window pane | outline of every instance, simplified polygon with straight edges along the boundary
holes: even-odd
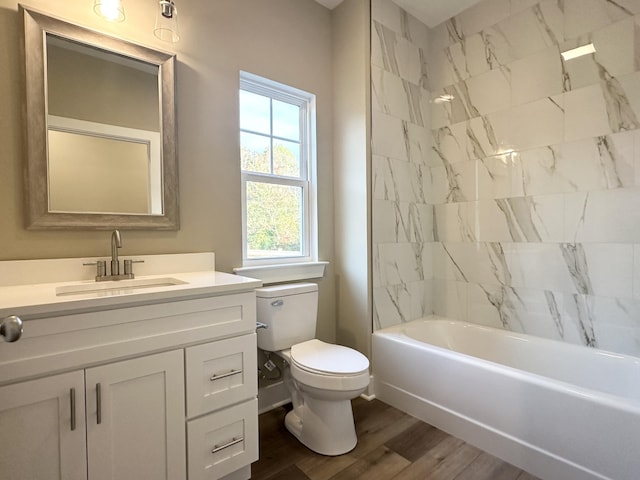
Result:
[[[240,128],[243,130],[248,130],[269,135],[271,132],[271,123],[270,98],[242,90],[240,92]]]
[[[270,148],[270,138],[263,136],[241,132],[240,136],[241,156],[241,169],[247,171],[266,173],[271,173]]]
[[[246,185],[247,233],[247,257],[251,259],[299,256],[303,256],[301,237],[303,225],[302,216],[302,188],[289,186],[247,181]]]
[[[279,175],[299,178],[301,174],[300,171],[300,145],[297,143],[278,140],[273,140],[273,162],[274,174]]]
[[[298,141],[300,140],[300,108],[299,106],[275,100],[273,102],[273,135],[279,137],[291,140]]]

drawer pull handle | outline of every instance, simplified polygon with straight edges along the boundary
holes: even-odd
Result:
[[[233,437],[233,439],[229,442],[223,445],[214,445],[214,447],[211,453],[214,454],[220,451],[230,447],[244,441],[244,438],[242,437],[239,438]]]
[[[243,373],[243,371],[241,370],[231,370],[231,371],[221,374],[214,374],[211,378],[210,376],[210,381],[214,381],[231,376]]]

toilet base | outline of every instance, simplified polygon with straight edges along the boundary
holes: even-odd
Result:
[[[306,397],[301,405],[294,405],[294,409],[285,416],[285,426],[300,442],[313,451],[320,454],[330,456],[342,455],[354,449],[357,443],[357,439],[350,400],[334,401],[326,401],[321,399]]]

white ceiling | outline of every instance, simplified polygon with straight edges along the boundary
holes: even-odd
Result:
[[[454,16],[462,11],[479,2],[481,0],[392,0],[398,5],[409,13],[423,22],[429,27],[433,27]],[[330,9],[334,8],[344,0],[315,0],[319,3]]]

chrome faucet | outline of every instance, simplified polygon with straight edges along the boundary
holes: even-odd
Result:
[[[118,248],[122,248],[122,242],[120,233],[117,229],[112,232],[111,241],[111,276],[115,276],[120,275],[120,271],[118,253]]]
[[[118,253],[118,249],[122,247],[122,238],[119,230],[115,229],[112,233],[111,238],[111,268],[110,275],[107,275],[106,266],[107,260],[101,260],[85,263],[83,265],[96,265],[96,274],[95,278],[96,282],[129,279],[135,278],[133,271],[133,263],[143,263],[144,260],[125,259],[123,263],[125,268],[121,271]]]

